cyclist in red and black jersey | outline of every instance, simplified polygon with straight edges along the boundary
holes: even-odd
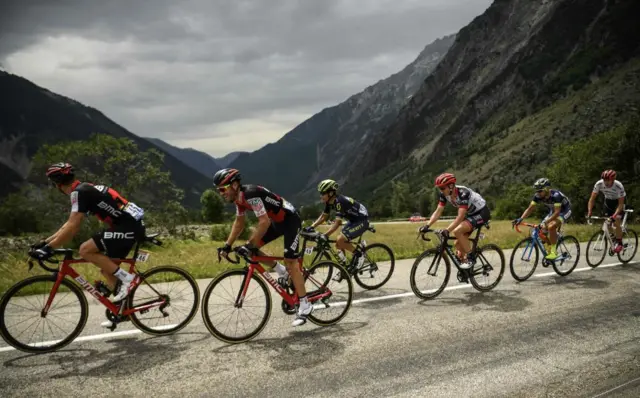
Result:
[[[79,230],[85,215],[94,215],[110,227],[96,234],[80,246],[79,253],[82,258],[94,264],[100,268],[108,283],[115,292],[114,302],[120,301],[127,297],[131,286],[136,276],[122,269],[109,258],[125,258],[138,239],[144,236],[144,225],[142,221],[144,211],[133,203],[128,201],[113,189],[103,185],[95,185],[85,182],[81,182],[75,178],[73,167],[67,163],[57,163],[49,167],[46,174],[50,181],[63,193],[70,196],[71,206],[71,212],[69,218],[59,230],[47,239],[35,245],[30,253],[32,257],[41,260],[49,258],[53,253],[53,249],[61,246],[73,238]],[[117,280],[123,282],[118,285]]]
[[[314,307],[307,300],[303,277],[298,267],[297,261],[299,238],[302,223],[299,214],[292,204],[280,196],[259,185],[242,185],[239,170],[226,168],[218,171],[214,176],[214,184],[227,202],[236,203],[236,217],[229,236],[224,246],[217,250],[226,256],[231,250],[231,246],[245,228],[245,211],[253,211],[258,219],[258,226],[249,239],[240,249],[241,254],[250,256],[251,254],[266,255],[258,249],[281,236],[284,237],[284,260],[286,268],[276,262],[264,262],[268,267],[275,267],[281,281],[290,275],[297,293],[300,299],[300,303],[293,326],[303,325]]]

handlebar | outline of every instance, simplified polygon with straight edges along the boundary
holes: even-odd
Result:
[[[54,273],[58,271],[58,267],[50,267],[45,264],[45,262],[53,264],[57,264],[61,263],[57,260],[47,259],[44,260],[28,259],[29,271],[34,267],[34,263],[37,263],[40,267],[49,272],[53,272]],[[74,251],[70,249],[54,249],[53,252],[54,255],[59,254],[63,254],[67,257],[71,257]],[[29,250],[29,254],[34,250],[33,248]]]
[[[536,229],[540,226],[538,224],[534,224],[526,222],[520,222],[519,224],[515,224],[514,223],[513,228],[515,228],[518,233],[521,233],[519,226],[522,225],[532,228]]]

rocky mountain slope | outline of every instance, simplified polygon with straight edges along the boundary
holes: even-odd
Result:
[[[217,161],[216,159],[206,153],[190,148],[179,148],[169,144],[160,139],[146,137],[146,139],[164,150],[195,170],[207,177],[212,178],[213,174],[222,167]]]

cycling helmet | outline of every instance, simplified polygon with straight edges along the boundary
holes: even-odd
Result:
[[[50,180],[56,184],[67,184],[71,182],[75,179],[74,170],[71,164],[62,162],[56,163],[48,167],[46,175]]]
[[[339,185],[336,181],[329,179],[325,179],[319,183],[317,188],[318,192],[319,192],[323,194],[328,192],[329,191],[334,190],[332,191],[337,191]]]
[[[241,181],[241,176],[240,172],[236,169],[230,168],[225,168],[216,172],[213,177],[213,181],[215,186],[220,186],[229,184],[235,181]]]
[[[448,185],[457,183],[456,182],[456,178],[453,174],[449,173],[444,173],[440,175],[435,179],[435,186],[440,187],[448,186]]]
[[[613,170],[606,170],[602,172],[601,177],[604,180],[612,179],[616,179],[616,172]]]
[[[536,190],[540,190],[550,186],[551,185],[549,180],[546,178],[541,178],[537,180],[536,180],[533,186]]]

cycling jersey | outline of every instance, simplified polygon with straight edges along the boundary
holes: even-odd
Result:
[[[571,205],[569,199],[560,190],[550,189],[550,194],[544,199],[540,198],[537,194],[534,194],[531,204],[543,204],[549,208],[550,212],[553,212],[556,207],[560,207],[560,213],[564,214],[571,211]]]
[[[72,187],[73,190],[70,195],[71,205],[71,212],[77,212],[95,216],[112,227],[115,225],[134,224],[138,222],[143,218],[144,210],[124,198],[116,190],[104,185],[95,185],[85,182],[76,182]]]
[[[368,217],[368,212],[364,205],[356,201],[352,198],[344,195],[337,195],[333,204],[327,202],[323,213],[329,214],[333,208],[336,212],[336,217],[350,221],[357,221]]]
[[[235,202],[236,206],[236,216],[243,216],[246,210],[252,210],[257,218],[265,214],[274,222],[279,223],[284,221],[286,215],[290,214],[297,213],[293,205],[283,198],[263,187],[258,185],[242,185],[238,197]]]
[[[617,200],[626,196],[626,194],[623,185],[618,180],[614,180],[614,182],[611,187],[606,187],[603,179],[596,182],[593,189],[593,193],[597,193],[602,192],[606,200]]]
[[[439,206],[445,206],[447,201],[457,208],[466,208],[469,215],[473,215],[481,211],[486,206],[486,202],[483,197],[471,189],[463,186],[456,185],[455,189],[456,193],[456,198],[454,202],[450,196],[445,196],[441,191],[439,194]]]

